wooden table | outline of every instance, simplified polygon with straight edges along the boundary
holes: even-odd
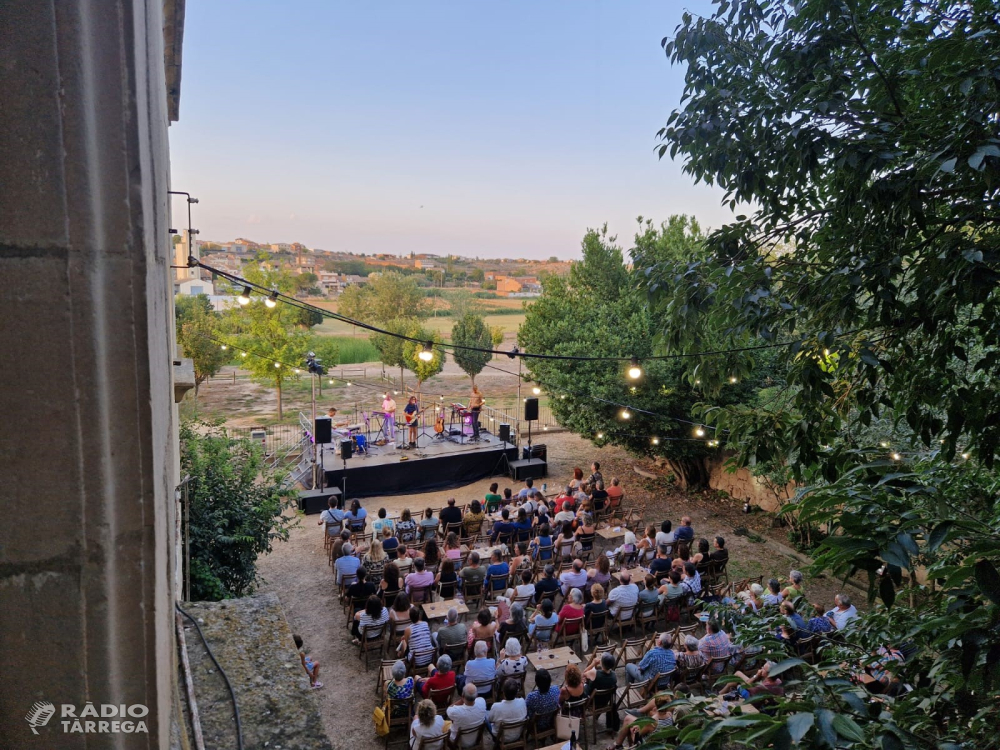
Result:
[[[565,667],[569,664],[576,664],[580,663],[580,659],[571,648],[566,646],[539,652],[532,652],[527,655],[528,660],[536,670],[543,668],[551,670]]]
[[[463,553],[471,553],[473,550],[479,554],[481,563],[488,563],[494,550],[498,550],[503,553],[503,546],[496,546],[481,548],[474,548],[470,550],[466,545],[462,545],[461,549]]]
[[[445,618],[450,608],[454,607],[460,616],[466,614],[470,611],[463,601],[455,599],[449,600],[441,600],[429,603],[422,604],[423,611],[428,620]]]
[[[597,535],[605,539],[611,540],[620,537],[624,537],[627,530],[624,526],[615,526],[613,527],[609,527],[601,528],[596,531]]]

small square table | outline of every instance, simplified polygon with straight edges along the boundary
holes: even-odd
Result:
[[[551,670],[565,667],[570,664],[576,664],[580,663],[580,659],[571,648],[567,646],[556,648],[538,652],[532,652],[527,655],[528,660],[536,670],[543,668]]]
[[[596,531],[596,534],[607,540],[611,540],[624,536],[627,530],[623,525],[601,528]]]
[[[428,620],[444,618],[452,607],[456,608],[459,615],[463,615],[469,612],[468,608],[464,602],[457,599],[441,600],[422,604],[423,611]]]
[[[631,581],[637,584],[640,582],[644,581],[646,575],[648,571],[641,567],[637,567],[626,571],[620,571],[611,575],[620,583],[621,581],[621,574],[625,572],[629,573]]]

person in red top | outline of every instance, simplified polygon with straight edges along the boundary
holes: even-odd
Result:
[[[556,627],[556,632],[563,632],[564,623],[568,619],[584,617],[583,595],[580,589],[576,588],[570,590],[568,599],[559,612],[559,622]],[[565,635],[574,635],[580,630],[580,623],[574,623],[566,626]]]
[[[431,690],[454,689],[456,678],[451,657],[445,654],[438,658],[436,667],[431,667],[428,678],[417,678],[417,686],[424,697],[429,697]],[[440,707],[451,705],[452,694],[448,692],[446,696],[438,698]]]
[[[616,508],[620,505],[623,494],[623,490],[617,477],[612,478],[611,486],[606,489],[608,497],[608,506],[612,508]]]

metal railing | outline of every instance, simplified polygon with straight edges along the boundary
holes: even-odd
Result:
[[[300,446],[303,440],[309,439],[304,433],[304,425],[292,425],[278,424],[269,426],[251,427],[225,427],[227,434],[231,437],[241,439],[248,439],[261,444],[266,457],[271,458],[278,456],[283,457],[295,452]]]

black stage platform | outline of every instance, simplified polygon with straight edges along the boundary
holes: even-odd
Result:
[[[340,457],[337,443],[325,447],[323,459],[326,486],[346,489],[346,499],[444,489],[469,483],[496,474],[507,474],[507,465],[502,459],[505,452],[503,443],[484,431],[479,443],[471,443],[468,437],[439,438],[430,427],[422,427],[417,449],[401,449],[391,444],[383,446],[369,445],[368,455],[356,453],[345,462]],[[508,463],[518,459],[517,448],[508,441],[506,449]]]

